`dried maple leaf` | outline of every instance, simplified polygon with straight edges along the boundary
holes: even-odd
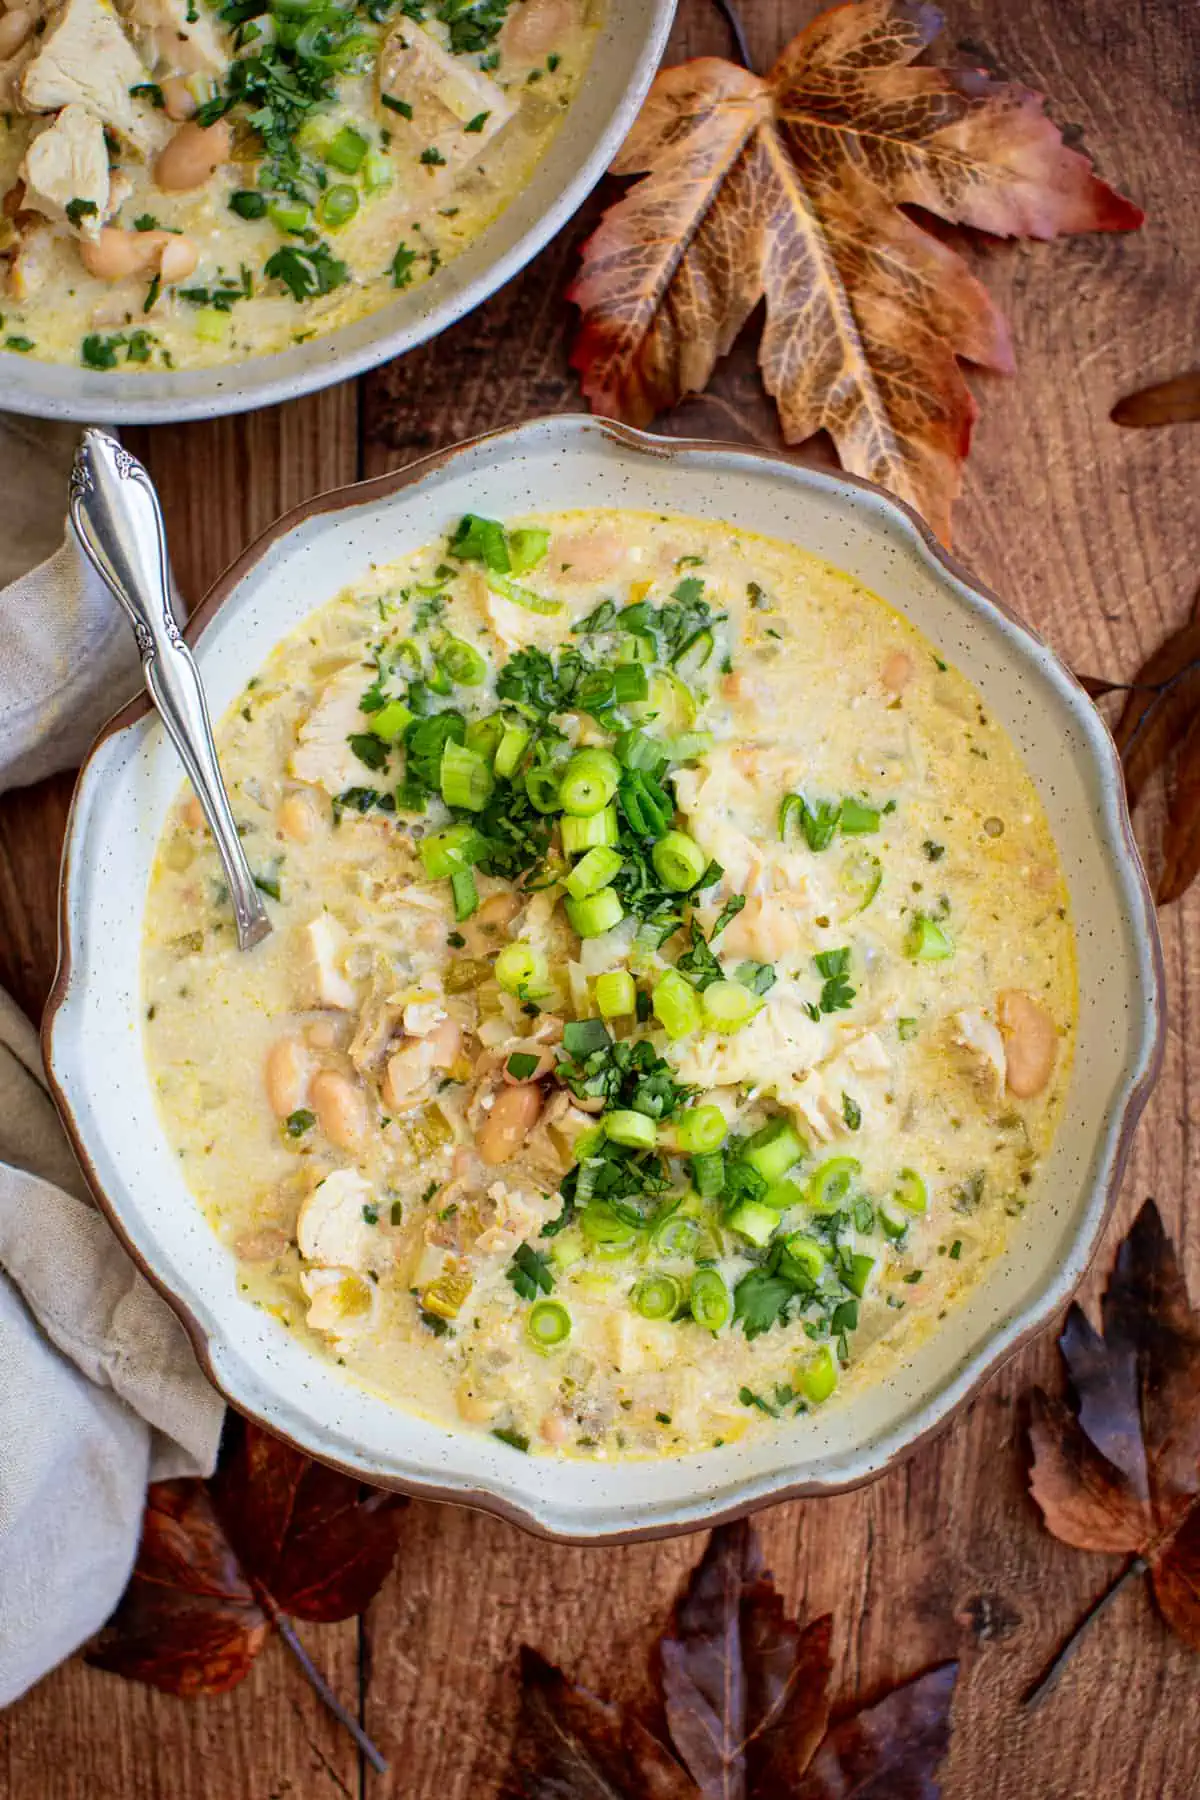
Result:
[[[1114,422],[1125,427],[1144,428],[1176,423],[1200,421],[1200,372],[1192,372],[1150,386],[1121,399],[1113,409],[1110,415]]]
[[[910,205],[998,236],[1037,236],[1138,227],[1142,212],[1094,177],[1089,160],[1065,147],[1034,92],[976,71],[911,66],[942,26],[935,8],[907,0],[864,0],[823,13],[791,42],[767,77],[706,57],[660,73],[612,171],[645,177],[610,209],[584,248],[582,268],[568,295],[584,314],[572,359],[594,410],[638,425],[705,385],[760,301],[767,301],[759,364],[790,444],[828,429],[845,465],[914,504],[945,539],[977,409],[957,359],[1007,371],[1013,362],[1004,321],[959,256],[899,209]]]
[[[1164,834],[1164,865],[1157,896],[1162,905],[1180,898],[1200,871],[1200,595],[1188,621],[1152,654],[1131,682],[1128,697],[1114,733],[1124,768],[1129,804],[1136,807],[1152,775],[1178,751],[1173,795]]]
[[[205,1484],[194,1479],[158,1483],[149,1489],[136,1565],[116,1613],[87,1655],[93,1665],[181,1696],[224,1692],[243,1680],[269,1633],[270,1625],[224,1534]]]
[[[1153,1201],[1147,1201],[1122,1245],[1102,1305],[1102,1335],[1095,1331],[1078,1305],[1072,1307],[1059,1342],[1075,1399],[1072,1407],[1037,1390],[1032,1398],[1033,1494],[1052,1533],[1079,1548],[1135,1555],[1149,1570],[1159,1606],[1171,1627],[1192,1647],[1200,1650],[1200,1314],[1192,1309],[1181,1269]]]
[[[87,1654],[93,1665],[182,1696],[223,1692],[242,1681],[275,1625],[323,1699],[378,1768],[386,1766],[353,1717],[342,1708],[306,1655],[288,1615],[327,1623],[362,1612],[393,1565],[402,1497],[374,1490],[318,1464],[275,1437],[248,1424],[234,1435],[233,1448],[211,1483],[182,1479],[153,1485],[149,1490],[136,1565],[117,1609]]]
[[[591,1695],[527,1647],[521,1653],[522,1712],[504,1792],[513,1800],[849,1800],[937,1800],[936,1769],[948,1746],[956,1664],[945,1665],[884,1695],[880,1700],[829,1725],[830,1618],[823,1617],[802,1628],[788,1617],[763,1563],[753,1526],[746,1522],[717,1528],[677,1604],[672,1621],[659,1646],[659,1671],[670,1746],[631,1711]]]

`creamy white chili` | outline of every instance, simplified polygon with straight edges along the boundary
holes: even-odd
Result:
[[[119,0],[0,0],[0,350],[102,370],[188,368],[273,352],[348,323],[429,276],[476,238],[527,182],[585,75],[603,0]]]
[[[530,1451],[598,1457],[680,1453],[775,1429],[894,1367],[1000,1255],[1054,1134],[1071,1063],[1075,1002],[1073,937],[1062,873],[1041,806],[1013,746],[974,688],[899,613],[798,548],[693,519],[617,511],[460,522],[442,542],[369,575],[316,612],[274,651],[221,725],[220,748],[244,842],[277,929],[252,955],[238,954],[216,855],[193,798],[172,811],[153,876],[145,937],[146,1053],[185,1180],[238,1263],[244,1293],[310,1345],[401,1405]]]

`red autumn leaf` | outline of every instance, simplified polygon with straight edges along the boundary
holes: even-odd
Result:
[[[1125,427],[1146,428],[1175,423],[1200,421],[1200,372],[1192,372],[1155,384],[1121,399],[1110,413],[1114,422]]]
[[[828,1724],[831,1620],[826,1615],[803,1630],[785,1615],[782,1600],[763,1568],[761,1549],[752,1526],[745,1520],[715,1533],[676,1608],[673,1626],[661,1641],[662,1683],[670,1735],[706,1799],[744,1794],[751,1800],[767,1800],[785,1792],[807,1766]]]
[[[221,1528],[204,1482],[178,1479],[154,1485],[149,1490],[136,1565],[117,1611],[88,1653],[88,1660],[98,1667],[181,1696],[222,1692],[237,1685],[248,1673],[271,1628]]]
[[[212,1486],[219,1517],[242,1564],[279,1609],[307,1621],[334,1622],[362,1613],[391,1569],[396,1554],[398,1509],[406,1503],[399,1497],[361,1484],[318,1463],[269,1434],[248,1426],[232,1456],[223,1464]]]
[[[873,1705],[851,1712],[829,1727],[830,1619],[825,1616],[802,1628],[789,1618],[763,1564],[754,1528],[744,1522],[716,1530],[679,1600],[670,1626],[660,1642],[658,1664],[669,1745],[633,1711],[597,1698],[527,1647],[521,1653],[522,1709],[504,1790],[507,1800],[850,1800],[937,1800],[936,1770],[948,1747],[956,1665],[949,1664],[890,1691]]]
[[[182,1480],[156,1484],[149,1489],[138,1557],[124,1596],[87,1657],[97,1666],[183,1696],[226,1691],[245,1677],[275,1622],[304,1660],[288,1624],[288,1614],[322,1622],[343,1619],[362,1612],[388,1573],[395,1556],[401,1497],[379,1492],[323,1467],[269,1434],[245,1424],[213,1482]]]
[[[1134,1554],[1148,1566],[1159,1606],[1171,1627],[1191,1646],[1200,1650],[1200,1314],[1191,1307],[1182,1271],[1153,1201],[1147,1201],[1122,1246],[1102,1304],[1102,1334],[1095,1331],[1078,1305],[1071,1308],[1060,1342],[1074,1399],[1071,1406],[1035,1390],[1030,1433],[1034,1454],[1030,1487],[1050,1530],[1065,1542],[1083,1549]]]
[[[1157,897],[1160,904],[1169,904],[1180,898],[1200,873],[1200,708],[1198,708],[1179,751],[1174,792],[1164,837],[1164,866],[1159,882]]]
[[[1094,176],[1088,159],[1066,148],[1034,92],[976,71],[913,66],[942,26],[935,8],[912,0],[864,0],[823,13],[793,40],[766,78],[713,57],[661,71],[612,170],[642,177],[607,213],[583,251],[583,266],[569,294],[584,316],[572,359],[594,411],[640,425],[705,385],[760,301],[767,302],[759,364],[790,444],[828,429],[847,468],[877,481],[917,507],[945,539],[977,410],[958,359],[1008,371],[1013,363],[1005,323],[962,259],[900,208],[910,206],[995,235],[1051,238],[1064,233],[1137,228],[1144,215]]]

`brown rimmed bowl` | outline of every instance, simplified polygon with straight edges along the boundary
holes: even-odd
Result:
[[[947,555],[916,516],[872,485],[731,446],[661,439],[587,418],[559,416],[490,435],[429,457],[398,473],[319,497],[279,521],[220,579],[189,625],[215,713],[223,713],[278,641],[371,562],[386,562],[426,543],[465,511],[501,516],[542,508],[626,507],[701,516],[794,542],[835,564],[907,615],[972,682],[1018,746],[1048,814],[1069,884],[1079,951],[1079,1044],[1061,1129],[1002,1257],[928,1339],[877,1382],[762,1439],[680,1458],[614,1463],[529,1457],[480,1432],[448,1430],[354,1383],[239,1295],[233,1256],[213,1235],[186,1186],[158,1115],[142,1047],[140,928],[155,846],[181,779],[159,722],[140,701],[113,720],[91,753],[76,790],[63,862],[60,969],[43,1028],[46,1060],[59,1108],[96,1195],[123,1243],[180,1316],[210,1378],[235,1407],[316,1456],[383,1486],[482,1507],[558,1539],[595,1543],[691,1529],[788,1496],[829,1494],[871,1479],[941,1425],[1022,1342],[1054,1318],[1078,1285],[1105,1227],[1137,1121],[1160,1064],[1164,1025],[1161,953],[1153,906],[1130,828],[1120,767],[1105,724],[1065,666],[1015,615]]]

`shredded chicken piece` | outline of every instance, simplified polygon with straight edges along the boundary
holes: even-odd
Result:
[[[386,115],[390,131],[406,133],[420,150],[437,149],[452,173],[470,163],[515,113],[515,105],[497,84],[461,57],[451,55],[431,34],[409,19],[402,19],[388,35],[378,61],[380,93],[413,109],[411,118],[389,110]]]
[[[24,208],[38,212],[55,223],[67,225],[80,236],[97,239],[101,225],[111,214],[109,158],[102,123],[87,107],[74,102],[64,107],[52,124],[31,139],[19,172],[25,184]]]
[[[68,0],[53,16],[20,81],[20,101],[26,111],[56,112],[77,102],[108,127],[146,153],[164,142],[168,131],[147,106],[133,97],[130,90],[149,81],[149,72],[128,39],[113,8],[104,0]]]

